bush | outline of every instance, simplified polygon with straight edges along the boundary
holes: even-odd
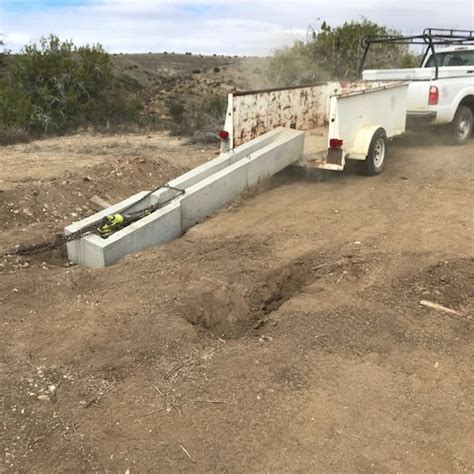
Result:
[[[310,46],[302,41],[297,41],[291,46],[275,51],[269,65],[267,75],[272,84],[279,86],[288,86],[312,83],[323,79],[327,76],[312,56]]]
[[[182,104],[175,103],[169,104],[170,114],[173,120],[171,127],[172,134],[182,136],[195,137],[194,141],[209,141],[209,139],[215,140],[216,138],[212,138],[222,127],[224,123],[227,106],[227,97],[212,95],[204,97],[198,104],[189,104],[186,109]]]
[[[302,84],[331,79],[336,80],[356,79],[358,75],[358,68],[363,49],[360,42],[367,35],[399,34],[398,32],[365,19],[359,21],[346,22],[341,26],[334,28],[323,22],[319,31],[313,29],[306,42],[296,41],[293,46],[278,50],[274,54],[270,62],[268,73],[269,80],[276,85],[285,86]],[[367,59],[367,66],[372,68],[399,67],[415,66],[418,62],[418,57],[410,51],[408,45],[372,45],[371,53]]]
[[[110,56],[98,45],[79,47],[68,41],[63,42],[52,35],[39,41],[39,45],[31,44],[24,47],[20,54],[10,58],[0,81],[0,126],[4,131],[3,141],[10,134],[22,129],[27,133],[34,136],[54,133],[59,134],[76,129],[85,125],[92,125],[98,127],[137,121],[141,105],[137,97],[138,83],[125,76],[116,76],[113,72]]]
[[[227,97],[214,95],[204,98],[200,105],[201,105],[201,112],[206,115],[212,119],[220,121],[224,119],[227,108]]]
[[[8,57],[9,51],[4,48],[5,45],[3,41],[1,39],[0,41],[0,74],[4,72],[3,71],[7,63],[7,59]]]
[[[185,111],[184,105],[178,102],[171,101],[168,105],[169,111],[170,114],[173,121],[178,124],[182,123],[184,119],[184,115],[183,115]]]

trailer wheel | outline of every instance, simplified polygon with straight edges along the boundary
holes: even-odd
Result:
[[[457,111],[451,124],[452,136],[451,135],[453,144],[458,145],[462,145],[466,143],[469,139],[471,135],[473,127],[473,114],[470,108],[466,106],[460,106]]]
[[[360,162],[361,164],[363,173],[369,176],[379,175],[383,170],[387,155],[388,149],[388,143],[386,133],[383,128],[379,128],[374,134],[371,141],[367,157],[365,160]]]

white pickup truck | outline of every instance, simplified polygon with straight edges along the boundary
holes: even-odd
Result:
[[[456,144],[464,144],[469,140],[473,129],[474,101],[474,31],[427,29],[422,35],[411,37],[373,37],[366,40],[366,48],[375,43],[403,44],[403,39],[408,44],[422,44],[427,47],[420,68],[363,70],[362,78],[367,81],[408,81],[407,128],[419,128],[425,126],[442,126],[450,132],[451,141]]]

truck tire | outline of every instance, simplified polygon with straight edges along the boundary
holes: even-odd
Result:
[[[451,134],[453,144],[458,145],[462,145],[466,143],[469,139],[471,135],[473,127],[473,114],[470,108],[466,106],[460,106],[457,111],[451,124],[452,136]]]
[[[385,130],[383,128],[379,128],[374,134],[371,141],[367,157],[365,160],[360,162],[362,169],[362,171],[365,175],[372,176],[378,175],[382,173],[387,156],[388,148],[388,142]]]

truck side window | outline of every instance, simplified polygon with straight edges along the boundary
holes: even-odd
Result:
[[[465,65],[466,62],[458,55],[454,56],[452,56],[449,60],[447,66],[461,66]]]
[[[474,66],[474,51],[454,51],[456,52],[438,53],[434,54],[436,55],[431,55],[425,65],[425,67],[435,67],[435,56],[437,64],[441,67],[444,66],[450,67],[457,66]]]

